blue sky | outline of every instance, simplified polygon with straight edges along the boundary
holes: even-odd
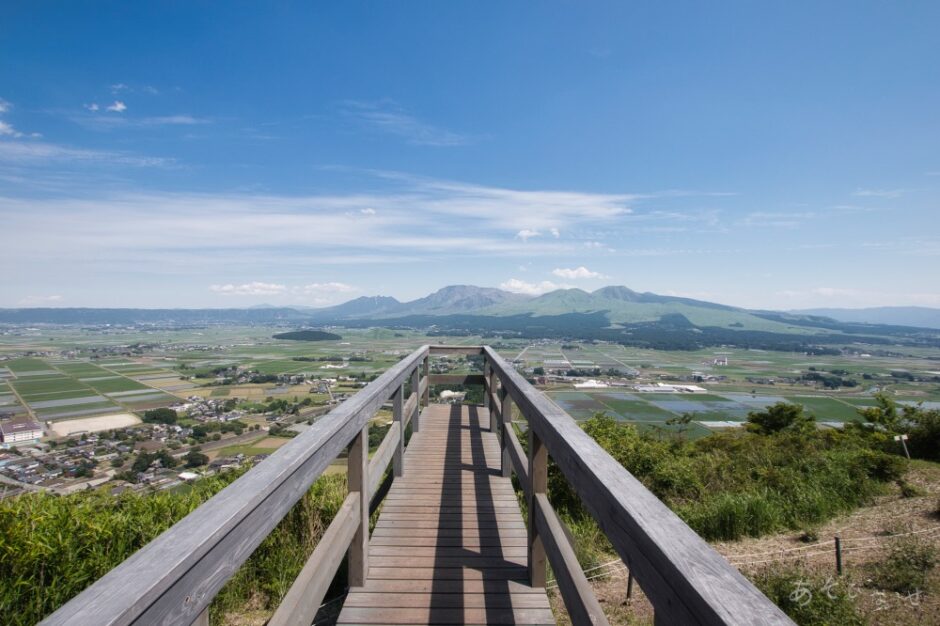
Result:
[[[571,285],[591,290],[609,283],[751,307],[940,305],[940,12],[938,2],[714,3],[441,2],[245,3],[5,2],[0,21],[0,306],[250,306],[259,303],[325,305],[372,293],[414,299],[447,284],[468,283],[534,293]]]

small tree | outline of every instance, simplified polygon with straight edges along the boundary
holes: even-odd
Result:
[[[178,416],[175,410],[167,408],[159,408],[150,410],[144,412],[143,417],[143,421],[149,423],[175,424],[177,422]]]
[[[804,413],[803,405],[784,402],[779,402],[761,411],[748,412],[746,428],[752,432],[768,435],[786,430],[791,431],[801,431],[812,428],[815,418],[811,415]]]
[[[208,456],[192,449],[184,458],[186,468],[193,468],[205,465],[209,462]]]

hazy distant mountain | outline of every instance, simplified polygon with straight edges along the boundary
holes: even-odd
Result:
[[[376,319],[417,315],[446,315],[476,312],[495,305],[527,301],[530,297],[512,293],[493,288],[485,288],[467,285],[456,285],[445,287],[425,297],[406,302],[399,302],[396,298],[378,296],[370,297],[361,297],[340,305],[310,311],[318,319]]]
[[[924,307],[873,307],[859,309],[827,308],[799,310],[792,312],[800,314],[825,316],[836,320],[845,322],[910,326],[925,328],[940,329],[940,309]]]

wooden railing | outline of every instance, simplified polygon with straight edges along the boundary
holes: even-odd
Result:
[[[485,396],[491,417],[491,427],[500,431],[503,476],[515,472],[527,500],[529,537],[528,561],[531,585],[542,586],[546,583],[546,560],[551,566],[565,605],[574,624],[608,624],[600,606],[578,562],[567,532],[547,497],[547,473],[549,456],[553,460],[629,569],[653,605],[656,624],[793,624],[790,619],[580,428],[569,415],[533,387],[491,347],[483,347]],[[513,403],[527,423],[528,451],[524,452],[513,425]]]
[[[540,587],[546,584],[546,564],[550,564],[573,624],[604,624],[608,623],[575,556],[569,535],[546,496],[548,460],[551,456],[654,605],[657,624],[793,624],[784,614],[584,432],[571,417],[534,388],[490,347],[422,346],[361,390],[48,617],[42,624],[84,624],[105,626],[131,624],[208,624],[208,604],[334,459],[347,450],[349,494],[269,623],[273,626],[310,625],[343,559],[347,558],[349,585],[363,585],[368,571],[368,517],[384,493],[383,484],[402,473],[407,427],[420,430],[420,407],[428,404],[431,384],[483,385],[492,427],[501,440],[503,476],[515,473],[528,501],[528,560],[531,585]],[[484,369],[482,374],[429,375],[429,357],[444,355],[483,355]],[[369,419],[390,399],[393,424],[370,460],[368,444]],[[524,452],[513,425],[513,404],[527,423],[528,447]]]
[[[432,378],[428,374],[428,357],[439,350],[423,345],[249,471],[45,619],[42,624],[77,624],[98,626],[176,624],[208,624],[208,607],[212,599],[335,458],[348,449],[348,496],[269,623],[273,625],[310,624],[344,557],[348,555],[349,584],[361,586],[368,571],[368,525],[371,500],[378,494],[389,463],[393,464],[393,475],[401,475],[406,428],[419,429],[420,406],[428,404],[428,393]],[[391,399],[394,422],[370,461],[368,431],[370,418]],[[404,397],[406,381],[412,389],[408,398]]]

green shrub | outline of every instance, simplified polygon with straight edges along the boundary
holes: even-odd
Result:
[[[929,540],[915,536],[906,536],[894,540],[885,559],[870,566],[871,578],[871,586],[904,594],[926,591],[931,573],[938,563],[937,547]]]
[[[775,567],[762,570],[751,577],[754,584],[772,601],[800,626],[863,626],[866,622],[856,609],[845,582],[841,580],[826,579],[806,574],[795,568],[781,569]]]
[[[910,483],[903,479],[896,480],[896,483],[900,490],[901,496],[904,498],[909,498],[918,497],[926,495],[926,492],[922,489]]]
[[[870,433],[859,429],[824,431],[798,426],[805,422],[800,411],[786,411],[794,420],[775,420],[788,425],[767,434],[743,432],[717,434],[691,442],[658,440],[601,413],[583,423],[585,431],[704,538],[726,540],[815,525],[865,504],[884,491],[886,482],[900,480],[907,468],[907,460],[871,447]],[[556,467],[549,467],[549,491],[554,507],[576,523],[585,514],[579,498]]]
[[[0,501],[0,595],[0,611],[5,625],[34,624],[77,594],[237,478],[241,472],[231,472],[194,482],[187,490],[140,494],[128,491],[114,498],[107,488],[60,497],[44,493],[30,493]],[[321,477],[218,594],[212,609],[219,614],[252,598],[267,605],[279,601],[345,497],[345,477],[339,474]]]

